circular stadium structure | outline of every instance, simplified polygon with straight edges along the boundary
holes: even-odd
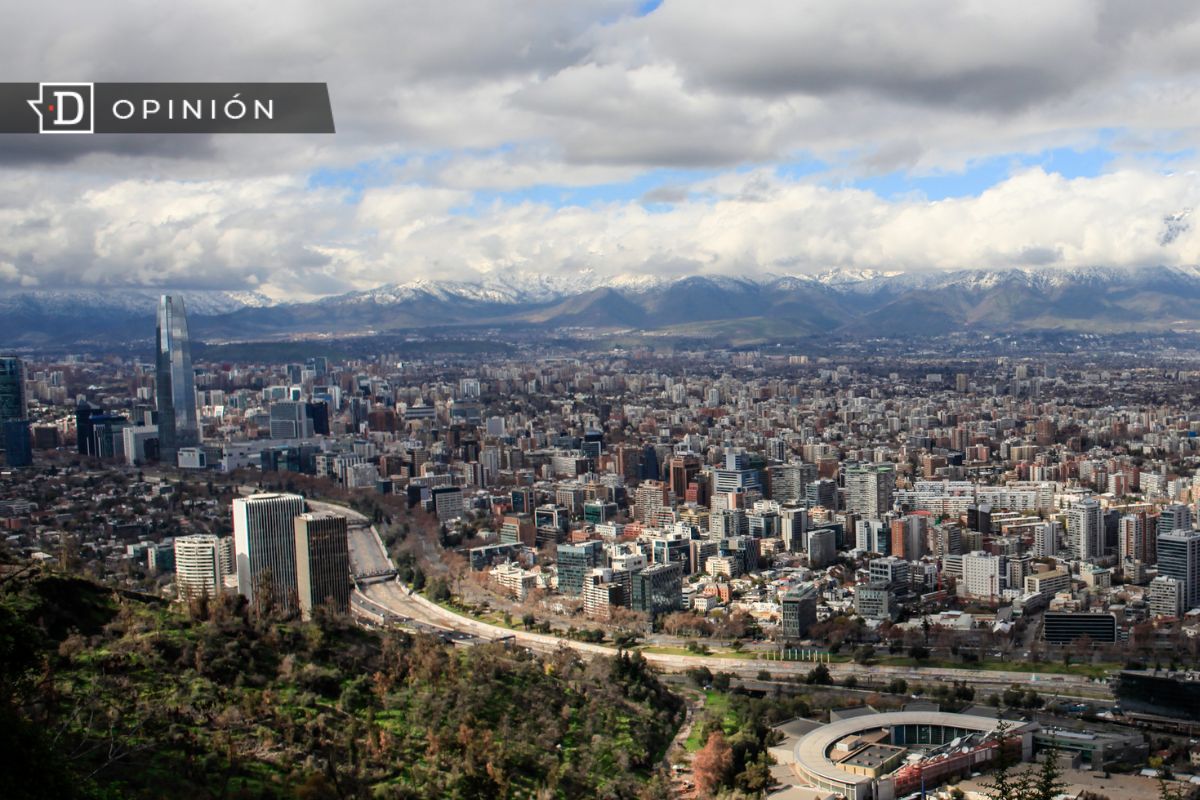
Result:
[[[795,744],[793,768],[800,779],[821,792],[843,796],[849,800],[895,800],[931,787],[951,777],[968,774],[979,769],[995,758],[1002,743],[996,733],[1001,720],[980,714],[943,712],[935,710],[909,710],[881,713],[869,711],[840,716],[802,736]],[[1004,745],[1013,759],[1028,760],[1032,754],[1034,725],[1010,722]]]

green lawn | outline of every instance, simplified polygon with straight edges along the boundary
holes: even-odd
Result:
[[[704,709],[700,711],[685,743],[686,752],[692,753],[700,749],[705,743],[701,741],[705,720],[709,718],[720,719],[726,733],[731,734],[737,731],[737,721],[729,708],[729,697],[727,693],[710,690],[705,692],[706,697]]]
[[[1110,663],[1065,665],[1060,661],[1039,662],[1011,661],[993,658],[983,659],[977,662],[964,663],[956,660],[938,659],[930,659],[920,662],[909,656],[895,655],[876,657],[869,664],[873,666],[892,666],[941,668],[980,671],[1004,671],[1022,673],[1034,673],[1085,676],[1091,678],[1105,678],[1110,672],[1121,669],[1120,664]]]

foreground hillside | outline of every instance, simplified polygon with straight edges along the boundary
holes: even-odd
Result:
[[[646,780],[682,720],[682,706],[635,657],[580,663],[567,654],[546,661],[494,645],[456,651],[438,640],[361,631],[336,618],[307,623],[255,620],[237,603],[192,608],[188,614],[144,598],[120,596],[82,579],[36,573],[0,575],[0,748],[9,764],[4,795],[9,798],[276,797],[335,798],[660,797],[660,779]]]

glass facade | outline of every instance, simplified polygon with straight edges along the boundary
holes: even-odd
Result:
[[[0,422],[25,419],[27,415],[24,381],[24,368],[21,359],[13,357],[0,357]]]
[[[156,357],[156,394],[160,448],[164,460],[174,462],[178,448],[197,446],[200,442],[198,416],[185,306],[182,298],[163,295],[160,300],[157,318]]]

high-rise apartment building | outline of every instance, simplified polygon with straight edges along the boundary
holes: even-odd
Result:
[[[889,464],[866,464],[846,468],[845,483],[847,493],[846,510],[866,519],[880,519],[891,509],[895,488],[895,469]]]
[[[275,606],[288,610],[297,609],[297,586],[294,518],[305,511],[304,499],[300,495],[282,494],[259,494],[233,500],[233,521],[238,590],[256,609],[268,591]]]
[[[661,512],[670,508],[668,489],[667,485],[660,481],[651,479],[642,481],[636,489],[635,502],[637,509],[637,519],[647,526],[659,526]]]
[[[770,466],[767,471],[770,485],[770,494],[772,499],[783,504],[796,504],[806,501],[808,484],[817,480],[817,469],[815,464],[807,463],[790,463]]]
[[[1034,545],[1032,554],[1036,557],[1052,557],[1058,555],[1058,544],[1062,525],[1056,521],[1048,521],[1036,525],[1034,529]]]
[[[156,342],[156,399],[158,411],[159,448],[162,459],[169,463],[175,463],[179,448],[196,446],[201,442],[195,388],[195,378],[192,364],[185,306],[182,298],[163,295],[160,299],[157,317]]]
[[[1006,584],[1005,557],[977,551],[962,556],[962,574],[961,593],[967,596],[985,599],[994,599],[999,597]]]
[[[1081,561],[1091,561],[1103,555],[1104,530],[1102,511],[1099,501],[1093,498],[1084,498],[1066,512],[1067,534],[1071,556]]]
[[[177,595],[182,599],[197,598],[203,596],[216,597],[224,588],[226,562],[223,556],[224,544],[219,537],[207,533],[175,537],[174,544]]]
[[[1146,518],[1143,513],[1125,514],[1120,519],[1118,525],[1118,550],[1120,559],[1122,563],[1129,561],[1146,561]]]
[[[311,619],[314,607],[325,606],[340,613],[348,613],[352,586],[347,533],[347,518],[336,514],[308,512],[294,517],[294,533],[298,603],[302,618]]]

